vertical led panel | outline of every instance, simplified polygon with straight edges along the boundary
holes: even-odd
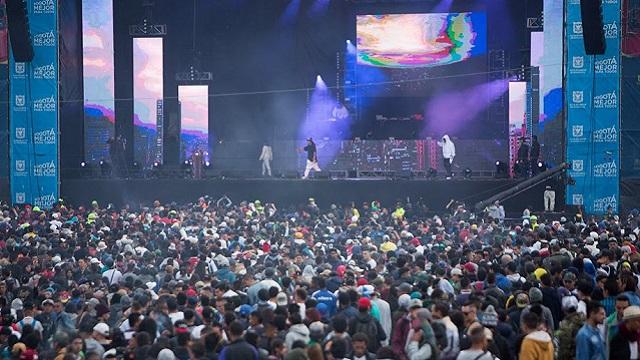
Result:
[[[205,159],[208,160],[209,146],[208,147],[209,129],[208,85],[186,85],[178,87],[178,97],[181,109],[181,129],[180,133],[181,143],[181,161],[190,159],[195,150],[200,150],[205,152]]]
[[[83,52],[84,116],[84,142],[85,146],[84,155],[85,161],[94,162],[109,158],[109,154],[107,141],[114,136],[114,123],[115,119],[114,104],[114,71],[113,0],[82,0]]]
[[[524,133],[524,128],[526,113],[526,102],[527,82],[509,82],[509,132],[510,136],[516,136],[521,137]]]
[[[133,44],[134,98],[134,159],[144,168],[151,168],[155,162],[162,163],[162,146],[161,131],[158,131],[158,125],[162,126],[163,90],[163,38],[133,38]]]

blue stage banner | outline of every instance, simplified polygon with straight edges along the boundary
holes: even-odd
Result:
[[[610,210],[617,213],[619,202],[620,153],[619,149],[620,91],[619,81],[620,71],[620,15],[621,5],[619,0],[604,0],[602,5],[606,44],[606,54],[595,56],[585,54],[582,30],[582,24],[579,0],[567,0],[566,27],[567,56],[566,61],[567,139],[567,162],[572,166],[568,173],[574,179],[576,184],[567,186],[567,204],[584,206],[585,212],[593,214],[602,214]]]
[[[11,138],[10,148],[11,164],[11,183],[12,203],[17,204],[29,204],[43,208],[51,208],[56,202],[58,198],[59,169],[58,150],[58,66],[57,2],[52,0],[28,0],[29,22],[35,56],[31,63],[18,63],[10,55],[10,116]]]

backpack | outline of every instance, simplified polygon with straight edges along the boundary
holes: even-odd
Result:
[[[444,350],[448,346],[448,342],[447,331],[446,327],[443,323],[435,321],[431,324],[438,349],[440,351]]]
[[[369,321],[365,322],[361,322],[356,317],[353,329],[353,334],[360,333],[366,334],[369,339],[369,349],[371,349],[373,344],[378,344],[372,347],[374,348],[378,347],[380,342],[378,339],[378,329],[374,318],[372,316]]]

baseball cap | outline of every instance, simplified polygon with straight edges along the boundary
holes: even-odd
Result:
[[[361,309],[370,309],[371,307],[371,302],[368,298],[364,297],[363,297],[358,300],[358,308]]]
[[[526,307],[529,303],[529,299],[527,294],[523,293],[521,293],[517,295],[516,300],[516,305],[518,308],[522,308]]]
[[[109,327],[106,323],[102,323],[102,322],[97,324],[93,327],[93,331],[94,331],[104,336],[108,336],[109,334]]]
[[[411,299],[409,305],[409,309],[422,308],[423,304],[422,300],[414,298],[415,299]]]

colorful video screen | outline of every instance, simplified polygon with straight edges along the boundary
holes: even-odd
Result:
[[[178,98],[180,106],[181,122],[181,129],[180,133],[181,143],[181,157],[182,161],[191,159],[193,153],[197,150],[205,152],[205,160],[209,160],[209,112],[208,85],[185,85],[178,87]]]
[[[163,113],[163,38],[133,38],[133,52],[134,62],[133,67],[134,77],[134,159],[142,168],[150,168],[156,163],[162,164],[162,153],[163,141],[162,137]]]
[[[398,14],[374,15],[357,15],[357,55],[359,64],[377,67],[392,68],[416,68],[433,67],[461,62],[474,56],[486,53],[486,14],[481,12],[466,13]]]
[[[115,117],[114,92],[114,51],[113,20],[113,0],[82,0],[83,62],[84,114],[84,161],[95,163],[102,160],[110,160],[109,147],[107,143],[110,138],[114,136]]]

